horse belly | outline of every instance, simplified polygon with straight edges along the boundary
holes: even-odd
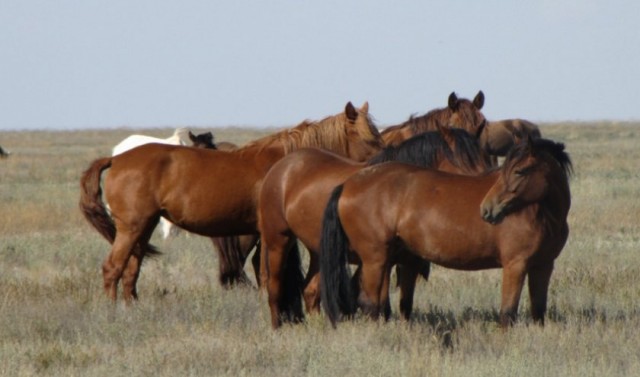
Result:
[[[408,248],[421,257],[429,261],[448,268],[463,270],[476,270],[500,267],[500,259],[498,250],[490,231],[487,231],[486,226],[478,221],[455,223],[444,221],[435,221],[419,221],[414,224],[414,230],[406,235],[402,234],[401,238]]]

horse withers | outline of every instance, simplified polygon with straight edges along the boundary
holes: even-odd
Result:
[[[527,137],[510,151],[500,169],[481,176],[460,176],[393,162],[361,170],[335,189],[325,211],[320,251],[322,305],[334,326],[340,315],[353,313],[354,307],[346,262],[348,250],[355,252],[361,261],[359,305],[375,319],[381,314],[387,315],[390,261],[399,250],[411,253],[431,262],[453,269],[472,270],[502,268],[502,296],[499,322],[504,328],[515,321],[522,288],[527,276],[531,305],[531,313],[534,321],[543,325],[546,308],[548,288],[555,260],[565,245],[569,232],[567,218],[571,202],[569,186],[571,163],[563,144],[544,139],[534,139]]]

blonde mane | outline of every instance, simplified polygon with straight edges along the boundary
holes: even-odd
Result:
[[[273,147],[281,147],[286,155],[298,149],[307,147],[327,149],[337,153],[347,154],[348,150],[348,138],[346,130],[346,123],[350,122],[347,118],[344,113],[329,116],[319,121],[314,121],[306,120],[296,126],[262,138],[245,145],[242,149],[258,149],[259,151]]]

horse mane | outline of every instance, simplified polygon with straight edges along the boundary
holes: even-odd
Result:
[[[240,149],[244,150],[256,148],[260,150],[278,146],[283,148],[285,155],[300,148],[318,148],[330,150],[339,153],[347,155],[348,149],[348,136],[344,124],[349,121],[344,113],[336,114],[317,121],[306,120],[292,128],[284,130],[249,143]],[[377,129],[371,122],[371,118],[367,115],[372,133],[377,133]]]
[[[545,152],[552,156],[558,163],[561,167],[565,174],[569,177],[573,174],[573,165],[570,157],[565,150],[565,144],[548,139],[539,138],[529,139],[534,152],[534,153],[538,153],[541,151]],[[528,152],[528,143],[519,143],[510,150],[506,157],[505,162],[524,158]]]
[[[388,161],[397,161],[417,165],[423,167],[431,167],[436,165],[440,160],[440,153],[444,154],[444,157],[458,166],[463,165],[470,168],[474,168],[479,165],[484,155],[476,138],[463,129],[457,128],[450,128],[450,131],[455,141],[456,146],[455,151],[451,149],[442,135],[439,131],[430,131],[421,133],[408,139],[397,146],[388,146],[366,163],[370,166]]]
[[[452,111],[449,107],[440,108],[434,109],[421,116],[417,116],[413,115],[405,122],[405,126],[410,127],[411,131],[415,133],[415,132],[435,130],[438,124],[443,126],[447,126],[446,122],[447,122],[451,115]]]
[[[383,130],[382,134],[408,127],[413,135],[422,132],[436,130],[438,125],[441,126],[448,126],[449,119],[451,118],[453,111],[449,106],[445,106],[445,107],[433,109],[425,114],[418,116],[415,114],[411,115],[408,120],[398,125],[390,126]],[[475,113],[475,111],[469,111],[469,109],[473,109],[475,105],[468,99],[458,97],[456,105],[457,110],[456,112],[462,120],[464,124],[474,124],[474,120],[471,115]]]

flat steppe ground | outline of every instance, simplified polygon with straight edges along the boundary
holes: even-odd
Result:
[[[640,368],[640,225],[640,122],[543,123],[542,135],[565,143],[574,163],[569,241],[557,261],[550,288],[547,322],[544,328],[532,325],[528,313],[528,295],[523,291],[518,325],[504,333],[496,325],[500,296],[501,271],[460,272],[434,266],[430,280],[418,282],[413,319],[409,323],[398,318],[398,291],[392,290],[393,317],[386,323],[357,318],[332,330],[323,315],[308,316],[306,323],[272,331],[265,295],[250,287],[225,290],[217,284],[217,258],[208,239],[183,233],[165,243],[156,231],[152,241],[162,249],[162,256],[145,262],[139,284],[140,301],[130,307],[110,304],[102,291],[101,264],[110,247],[83,219],[77,207],[80,175],[93,159],[109,154],[115,144],[133,132],[168,138],[174,129],[0,132],[0,144],[13,155],[0,161],[0,375],[129,376],[145,375],[314,376],[370,375],[377,376],[625,376],[638,375]],[[216,139],[244,144],[276,129],[214,128]]]

